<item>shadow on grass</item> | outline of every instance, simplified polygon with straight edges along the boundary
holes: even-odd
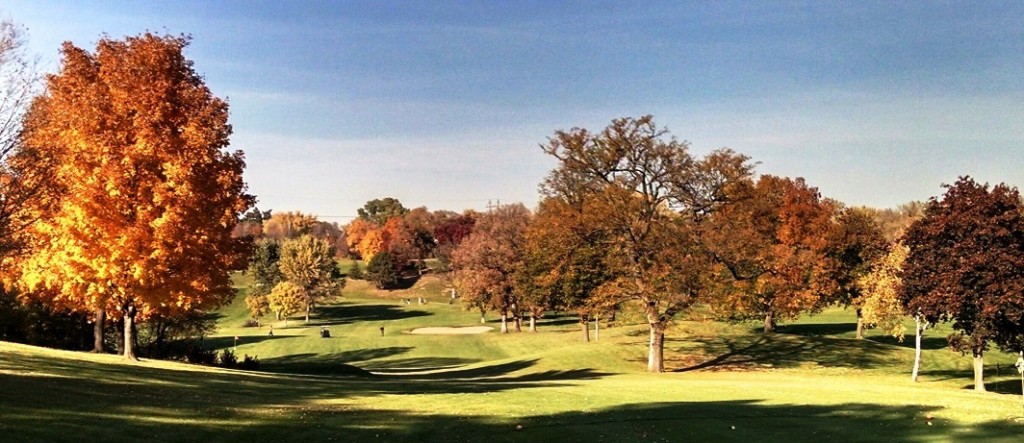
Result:
[[[338,305],[324,306],[317,308],[315,316],[311,317],[311,325],[342,325],[360,322],[379,322],[429,316],[434,314],[420,310],[405,308],[398,305],[374,304],[347,304],[343,303]]]
[[[366,370],[371,371],[377,374],[403,374],[416,372],[439,371],[457,368],[481,361],[477,359],[456,358],[434,357],[416,358],[396,359],[379,362],[371,362],[363,366]]]
[[[789,324],[779,325],[776,330],[777,333],[790,334],[803,336],[816,337],[846,334],[849,333],[855,333],[856,329],[856,323],[820,323],[818,324]],[[752,333],[762,333],[763,325],[752,330]]]
[[[320,375],[346,375],[371,376],[370,372],[354,364],[402,354],[411,351],[412,347],[388,347],[384,348],[363,349],[330,354],[306,353],[289,355],[265,359],[261,361],[260,369],[267,372],[297,374]]]
[[[915,349],[915,343],[913,335],[908,335],[901,343],[896,337],[886,336],[872,336],[865,339],[893,346],[911,349]],[[948,341],[946,337],[930,337],[926,335],[922,337],[922,350],[936,350],[948,348]],[[911,334],[914,332],[910,331]]]
[[[204,337],[200,343],[203,348],[216,350],[233,347],[236,343],[233,336],[218,336],[214,337]],[[278,340],[291,338],[287,336],[274,336],[265,335],[261,336],[238,336],[237,345],[253,344],[271,340]]]
[[[925,414],[941,415],[941,410],[931,407],[851,403],[832,405],[767,404],[756,399],[723,401],[633,403],[593,409],[546,414],[511,412],[498,417],[469,411],[462,413],[430,413],[421,408],[376,410],[367,403],[330,402],[350,396],[450,393],[478,395],[505,390],[542,386],[522,379],[472,382],[391,382],[374,379],[302,379],[231,374],[209,374],[184,380],[180,371],[118,367],[121,379],[88,377],[67,378],[0,372],[4,438],[13,441],[169,441],[326,441],[330,440],[410,442],[433,441],[472,442],[573,441],[603,442],[642,441],[872,442],[881,441],[933,441],[983,442],[1018,441],[1024,426],[1009,419],[967,425],[935,418],[929,426]],[[0,355],[0,368],[11,363]],[[144,385],[135,384],[136,379],[150,380]]]
[[[1020,396],[1022,392],[1022,383],[1020,377],[1016,378],[1006,379],[995,381],[986,381],[985,386],[987,391],[1002,394],[1016,395]],[[962,386],[962,389],[974,390],[974,386],[973,383]]]
[[[838,367],[862,369],[896,364],[897,360],[885,349],[885,345],[865,340],[857,341],[825,337],[807,336],[799,336],[775,333],[777,334],[731,337],[706,337],[693,341],[673,341],[693,348],[684,348],[680,352],[691,359],[675,372],[685,372],[704,369],[729,370],[740,370],[761,367],[801,367],[810,364],[825,367]]]

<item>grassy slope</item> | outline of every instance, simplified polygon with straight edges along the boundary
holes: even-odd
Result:
[[[756,326],[690,321],[677,323],[668,346],[669,374],[643,374],[646,332],[641,325],[601,329],[601,341],[582,344],[573,319],[548,318],[538,334],[485,334],[469,336],[421,336],[406,333],[415,327],[479,325],[478,315],[448,304],[439,282],[428,280],[400,294],[382,294],[357,281],[350,283],[340,303],[325,307],[309,326],[293,319],[287,329],[275,323],[275,337],[267,336],[268,328],[242,328],[246,310],[242,298],[221,311],[219,336],[207,338],[207,345],[228,346],[239,336],[238,354],[258,354],[267,373],[249,373],[153,361],[127,365],[115,356],[73,353],[0,343],[0,430],[6,441],[131,441],[143,438],[155,441],[307,440],[312,441],[521,441],[525,439],[581,441],[677,441],[685,439],[740,441],[1014,441],[1024,432],[1020,395],[1020,386],[1009,355],[989,355],[989,387],[1005,394],[970,392],[970,360],[942,348],[942,331],[933,331],[928,341],[922,383],[912,384],[906,380],[913,348],[878,337],[860,341],[852,340],[852,314],[837,309],[781,327],[781,333],[766,338],[756,333]],[[319,326],[329,324],[333,338],[319,339]],[[416,305],[416,296],[427,296],[429,304]],[[999,377],[993,374],[996,362],[1003,366]],[[414,298],[411,306],[400,302],[403,297]],[[932,426],[923,417],[933,414]]]

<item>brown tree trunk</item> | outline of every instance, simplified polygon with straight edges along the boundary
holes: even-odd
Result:
[[[589,321],[588,317],[584,314],[580,314],[580,323],[582,335],[583,342],[590,342]]]
[[[506,309],[502,309],[501,312],[501,327],[500,329],[501,333],[507,333],[509,332],[507,319],[508,315]]]
[[[862,309],[857,307],[856,312],[856,317],[857,321],[856,328],[856,339],[863,339],[863,330],[864,326],[863,322]]]
[[[763,334],[772,334],[775,330],[775,323],[774,314],[771,310],[765,315]]]
[[[135,352],[135,325],[134,327],[136,311],[135,307],[128,303],[123,310],[124,328],[124,350],[123,354],[126,360],[138,361],[138,358]]]
[[[104,353],[103,345],[105,321],[106,317],[105,308],[101,307],[98,307],[95,312],[94,331],[94,343],[92,352],[97,353]]]
[[[535,314],[531,312],[529,320],[529,331],[533,333],[537,333],[536,320],[536,316]]]
[[[987,391],[984,384],[983,371],[984,366],[983,357],[983,350],[978,350],[974,352],[973,360],[974,378],[974,390],[982,392]]]
[[[115,353],[118,355],[124,355],[124,339],[125,335],[124,328],[124,320],[122,319],[115,322],[115,335],[116,339],[115,348],[116,346]]]
[[[912,382],[917,382],[921,362],[922,352],[922,337],[924,329],[923,324],[920,317],[915,316],[915,357],[912,375]]]
[[[650,323],[650,337],[648,365],[648,372],[664,372],[664,341],[665,325],[659,322],[657,323]]]

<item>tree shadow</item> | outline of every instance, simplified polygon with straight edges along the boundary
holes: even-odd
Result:
[[[904,348],[911,349],[915,348],[914,336],[907,336],[901,343],[897,338],[889,336],[879,336],[866,337],[865,339],[884,344]],[[948,348],[948,341],[946,337],[930,337],[926,335],[922,338],[922,350],[936,350]]]
[[[200,346],[206,349],[222,349],[234,347],[236,343],[234,336],[214,336],[212,337],[204,337],[199,342]],[[276,336],[262,335],[258,336],[246,335],[238,335],[237,345],[255,344],[271,340],[279,340],[293,338],[289,336]]]
[[[380,322],[428,316],[434,315],[430,312],[413,309],[404,309],[400,306],[381,304],[343,304],[318,307],[315,316],[311,316],[311,325],[339,325],[352,324],[358,322]]]
[[[469,384],[436,382],[413,384],[372,379],[347,381],[343,379],[251,380],[235,375],[212,375],[208,378],[229,382],[214,388],[205,376],[183,386],[156,384],[134,386],[89,378],[61,379],[0,373],[0,386],[15,386],[29,398],[0,397],[0,406],[4,411],[4,436],[15,441],[122,441],[144,439],[149,442],[178,441],[325,441],[333,440],[410,442],[435,441],[470,442],[574,441],[601,442],[642,441],[872,442],[899,441],[1018,442],[1024,426],[1010,419],[967,424],[942,420],[940,408],[931,406],[852,403],[828,405],[770,404],[760,399],[631,403],[596,409],[585,408],[551,414],[510,412],[498,418],[484,414],[431,413],[420,410],[384,410],[340,404],[318,404],[310,400],[359,395],[439,393],[484,394],[524,384],[483,382]],[[60,384],[62,402],[45,401],[57,388]]]
[[[779,325],[776,330],[776,333],[780,333],[789,334],[812,337],[816,337],[838,335],[855,332],[856,330],[856,323],[820,323],[818,324],[789,324]],[[763,332],[763,327],[754,329],[754,333],[759,333]]]
[[[1012,378],[993,381],[986,381],[984,385],[987,391],[1002,394],[1016,395],[1018,396],[1022,395],[1022,383],[1020,378]],[[962,386],[962,389],[974,390],[974,387],[973,383]]]
[[[373,376],[369,371],[354,364],[402,354],[411,351],[413,347],[386,347],[355,350],[330,354],[310,353],[294,354],[261,360],[260,369],[267,372],[295,374],[320,375],[342,375]]]
[[[552,319],[543,318],[538,321],[538,327],[547,326],[552,326],[579,325],[580,323],[578,317],[570,317],[566,316],[563,317]]]
[[[403,374],[442,371],[458,368],[466,365],[479,362],[479,359],[434,357],[423,357],[417,358],[396,359],[378,362],[372,362],[362,367],[378,375],[398,375]]]
[[[693,348],[681,351],[688,355],[683,367],[673,370],[677,372],[686,372],[705,369],[718,370],[746,370],[764,367],[801,367],[811,364],[823,367],[836,367],[864,369],[878,366],[898,364],[894,357],[885,352],[884,345],[869,341],[856,341],[826,337],[808,336],[810,337],[776,334],[745,337],[704,337],[694,341],[682,342]]]

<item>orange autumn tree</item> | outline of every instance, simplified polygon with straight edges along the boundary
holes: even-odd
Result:
[[[380,235],[378,226],[372,222],[358,218],[348,224],[345,228],[345,238],[346,244],[350,252],[354,252],[357,256],[365,261],[369,261],[373,254],[379,251]],[[373,244],[373,248],[364,247],[363,243],[371,232],[377,232],[371,236],[374,238],[366,243]],[[372,248],[369,254],[364,255],[364,253]]]
[[[773,333],[778,320],[793,318],[804,312],[818,310],[829,302],[824,295],[836,293],[829,271],[832,266],[825,253],[835,208],[830,201],[822,199],[817,189],[808,185],[802,178],[793,179],[762,175],[749,191],[748,196],[714,214],[704,236],[706,246],[721,266],[721,308],[735,319],[764,319],[764,333]]]
[[[124,356],[134,360],[134,322],[155,315],[166,315],[223,305],[234,295],[228,273],[243,262],[247,243],[230,235],[240,214],[252,206],[255,198],[246,194],[242,175],[244,164],[242,152],[227,153],[230,132],[227,103],[213,95],[182,53],[189,41],[186,37],[146,34],[121,40],[101,39],[94,54],[65,42],[60,72],[47,78],[46,93],[35,100],[27,115],[24,142],[54,161],[50,172],[63,196],[56,204],[32,209],[45,215],[32,229],[32,252],[19,262],[20,284],[31,293],[51,294],[46,299],[81,310],[105,309],[124,321]]]

